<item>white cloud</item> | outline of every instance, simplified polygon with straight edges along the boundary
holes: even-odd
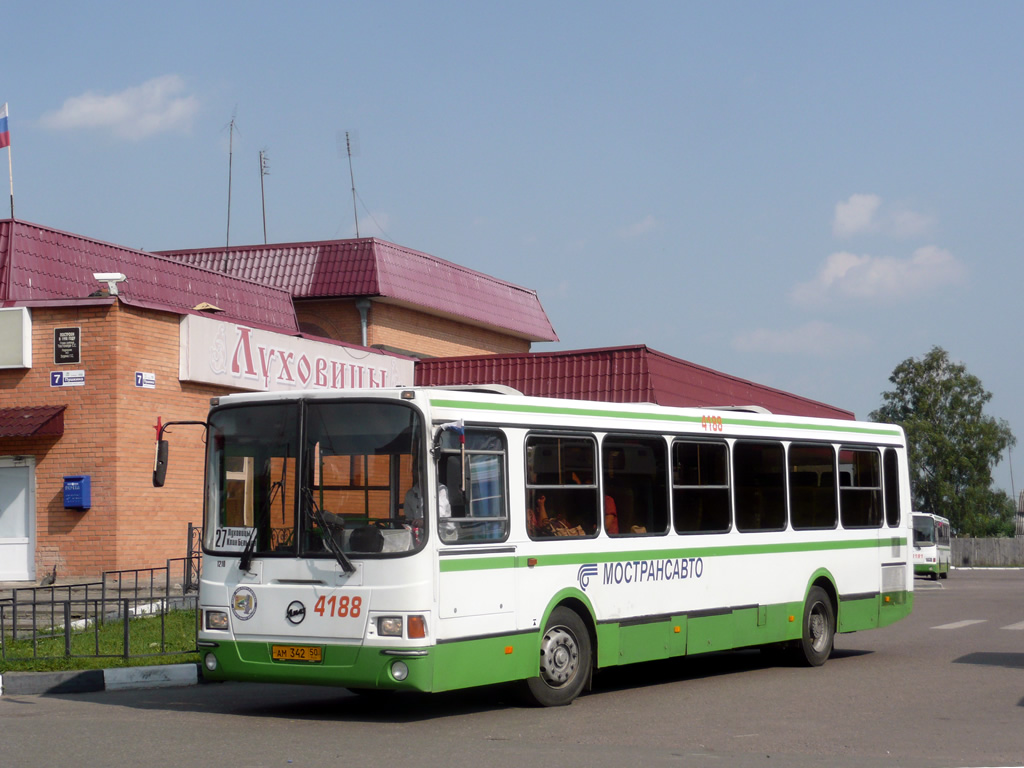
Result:
[[[882,203],[880,196],[869,194],[853,194],[847,201],[836,203],[833,224],[833,234],[839,237],[845,237],[861,233],[874,231],[877,227],[876,214]]]
[[[620,235],[627,238],[638,237],[648,234],[653,231],[660,225],[653,215],[649,214],[642,219],[621,230]]]
[[[832,227],[834,236],[843,238],[863,234],[878,234],[898,238],[904,238],[925,235],[933,229],[935,223],[932,217],[910,209],[902,205],[884,205],[881,196],[870,194],[853,194],[847,200],[836,203]]]
[[[89,92],[66,100],[60,109],[43,116],[42,122],[45,127],[60,131],[87,128],[109,129],[116,137],[134,140],[140,140],[159,133],[188,132],[199,108],[199,101],[195,96],[184,93],[185,83],[178,75],[165,75],[112,94]]]
[[[782,330],[762,328],[739,334],[734,337],[732,345],[737,351],[748,353],[760,353],[809,357],[835,357],[868,349],[871,344],[869,337],[859,332],[839,327],[829,323],[820,321],[812,321],[795,328]]]
[[[830,255],[814,280],[796,285],[789,296],[797,303],[807,305],[822,305],[838,299],[871,300],[900,300],[930,293],[946,285],[956,283],[966,275],[966,268],[948,251],[931,245],[917,249],[908,259],[900,259],[840,252]]]

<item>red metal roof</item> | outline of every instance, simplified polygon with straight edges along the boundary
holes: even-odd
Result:
[[[35,406],[15,408],[0,408],[0,437],[18,437],[62,435],[64,430],[63,414],[66,408],[65,404],[57,406]]]
[[[98,272],[120,272],[128,278],[118,286],[119,299],[129,305],[186,314],[203,301],[224,310],[220,318],[288,333],[298,333],[298,325],[290,293],[146,252],[129,249],[25,222],[7,219],[0,222],[0,304],[30,306],[89,297],[104,286],[92,276]]]
[[[162,251],[161,255],[186,263],[213,269],[287,290],[296,298],[379,297],[384,300],[501,331],[532,341],[554,341],[558,339],[535,291],[518,286],[423,253],[374,238],[269,245],[237,246],[226,249]]]
[[[599,349],[427,359],[417,362],[415,383],[419,386],[493,383],[510,386],[528,395],[612,402],[644,402],[683,407],[749,405],[761,406],[776,414],[846,419],[855,418],[852,412],[749,381],[661,353],[641,345]]]

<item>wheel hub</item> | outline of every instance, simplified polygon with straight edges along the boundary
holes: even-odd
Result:
[[[557,686],[564,685],[573,678],[578,668],[579,660],[579,649],[575,637],[564,627],[553,627],[545,633],[542,643],[540,652],[541,658],[540,667],[541,675],[550,685]]]

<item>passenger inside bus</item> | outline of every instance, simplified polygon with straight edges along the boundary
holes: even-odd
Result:
[[[617,508],[614,499],[609,495],[604,496],[604,507],[605,529],[608,534],[615,535],[619,534],[619,524]]]

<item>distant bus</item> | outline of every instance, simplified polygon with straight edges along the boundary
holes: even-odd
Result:
[[[908,615],[914,602],[910,553],[910,493],[904,432],[896,425],[771,415],[761,409],[693,409],[527,397],[496,387],[465,391],[437,388],[230,395],[214,399],[208,419],[199,645],[207,679],[336,685],[359,691],[399,690],[440,691],[515,681],[530,701],[546,706],[567,704],[588,687],[598,668],[743,647],[761,647],[815,667],[827,661],[836,634],[886,626]],[[155,483],[162,484],[168,446],[161,440]]]
[[[913,559],[915,575],[927,575],[933,579],[948,578],[951,562],[950,525],[948,519],[931,513],[913,512]]]

